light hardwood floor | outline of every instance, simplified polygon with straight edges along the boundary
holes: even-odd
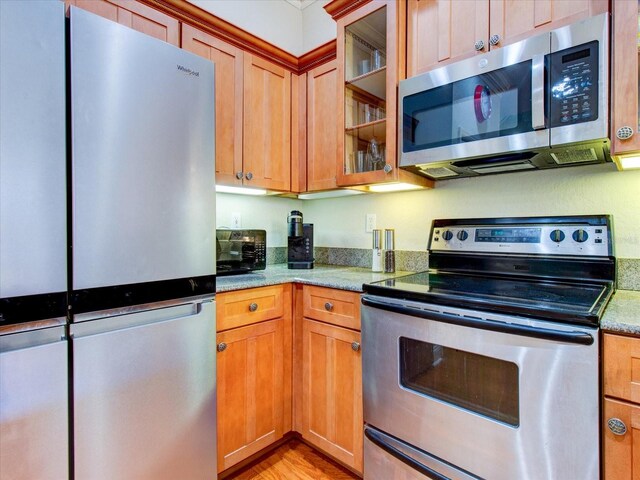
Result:
[[[293,439],[275,450],[255,464],[251,465],[226,479],[241,480],[359,480],[359,477],[342,467],[300,441]]]

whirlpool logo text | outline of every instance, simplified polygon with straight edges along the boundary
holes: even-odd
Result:
[[[200,72],[199,71],[195,71],[191,69],[178,64],[177,67],[178,71],[179,71],[185,74],[185,75],[199,77]]]

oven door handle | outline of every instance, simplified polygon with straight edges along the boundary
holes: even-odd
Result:
[[[512,324],[493,320],[465,317],[450,314],[431,311],[427,311],[378,301],[365,296],[361,298],[363,305],[392,312],[446,323],[492,331],[566,343],[585,345],[593,345],[594,337],[587,333],[579,331],[564,331],[524,325]]]
[[[378,433],[368,428],[365,428],[365,436],[373,443],[384,451],[413,469],[421,473],[432,480],[451,480],[450,478],[443,475],[410,457],[403,452],[386,442],[384,440]]]

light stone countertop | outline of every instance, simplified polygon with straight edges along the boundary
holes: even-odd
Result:
[[[286,264],[267,265],[266,270],[247,274],[226,276],[217,276],[216,281],[216,293],[288,283],[292,282],[360,292],[363,284],[413,273],[401,271],[390,274],[370,272],[370,269],[345,266],[317,265],[312,270],[289,270]],[[609,303],[601,320],[600,326],[603,331],[636,335],[640,336],[640,291],[624,290],[617,290]]]
[[[306,270],[287,269],[287,264],[267,265],[266,270],[245,274],[216,277],[216,293],[288,283],[292,282],[353,291],[362,292],[362,284],[409,274],[413,272],[398,271],[394,273],[374,273],[370,269],[344,266],[322,265],[315,265],[314,269]]]
[[[640,336],[640,291],[624,290],[617,290],[611,299],[600,322],[601,329],[608,332],[628,334],[636,335]]]

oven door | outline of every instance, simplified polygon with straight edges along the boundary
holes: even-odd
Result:
[[[597,479],[599,475],[599,386],[597,330],[536,320],[389,299],[367,295],[363,297],[362,321],[364,418],[368,425],[458,470],[459,475],[445,475],[449,478],[463,478],[467,475],[496,480],[529,479]],[[365,461],[366,480],[381,479],[376,468],[368,468]]]
[[[544,149],[549,147],[549,131],[545,129],[544,56],[550,52],[550,34],[543,34],[488,53],[452,64],[400,82],[399,87],[399,108],[398,137],[400,141],[400,166],[409,166],[500,154]]]

